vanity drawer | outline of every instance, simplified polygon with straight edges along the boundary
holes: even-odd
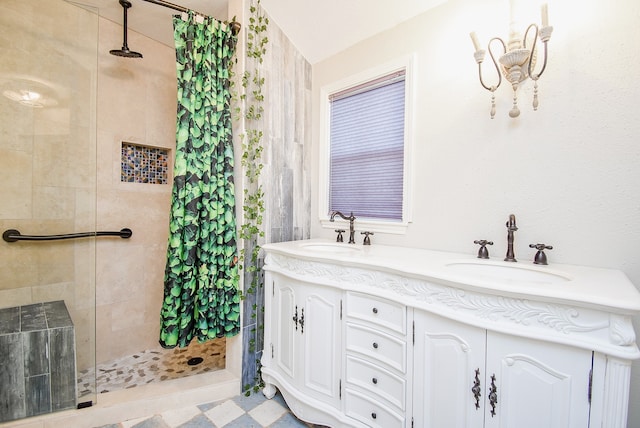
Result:
[[[381,362],[405,374],[407,357],[406,350],[406,341],[380,331],[365,327],[357,324],[347,323],[346,328],[346,346],[347,352],[356,352],[366,357],[367,359]]]
[[[401,410],[405,410],[406,394],[406,380],[377,365],[353,356],[347,356],[345,372],[346,374],[346,382],[351,385],[357,386],[385,400],[394,406]]]
[[[407,321],[406,320],[406,308],[404,305],[388,301],[371,295],[354,292],[347,292],[346,297],[346,313],[347,317],[374,324],[404,335],[406,332]]]
[[[368,427],[381,428],[400,428],[404,426],[404,415],[395,412],[386,406],[356,391],[346,388],[345,391],[346,400],[345,398],[346,415],[363,423]]]

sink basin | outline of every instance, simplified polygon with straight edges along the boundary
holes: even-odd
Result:
[[[361,248],[356,246],[352,244],[336,243],[309,243],[301,246],[304,250],[318,251],[318,252],[338,254],[339,253],[348,254],[352,254],[361,251]]]
[[[547,283],[563,283],[571,279],[558,273],[556,273],[537,269],[516,264],[501,264],[489,263],[467,262],[456,262],[447,264],[447,268],[458,273],[463,273],[468,275],[485,279],[515,282],[520,281],[524,282]]]

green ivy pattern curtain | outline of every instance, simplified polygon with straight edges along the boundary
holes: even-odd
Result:
[[[231,117],[230,70],[237,39],[227,26],[211,17],[200,18],[189,12],[186,21],[177,15],[173,19],[176,54],[178,93],[176,149],[163,303],[161,311],[160,344],[166,348],[187,346],[195,336],[199,341],[238,334],[240,327],[240,304],[233,174],[234,166]]]

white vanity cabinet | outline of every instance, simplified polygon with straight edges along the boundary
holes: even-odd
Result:
[[[426,428],[433,427],[470,428],[479,427],[558,428],[589,427],[590,395],[590,381],[592,377],[592,351],[510,336],[453,321],[427,312],[415,310],[415,354],[413,396],[415,401],[425,404],[416,408],[414,425]]]
[[[291,409],[301,420],[332,427],[426,428],[592,428],[597,427],[626,428],[632,360],[640,357],[631,318],[640,311],[640,293],[621,271],[566,265],[544,266],[477,259],[473,256],[377,245],[369,247],[312,240],[265,245],[265,346],[261,362],[265,396],[272,397],[278,388]]]

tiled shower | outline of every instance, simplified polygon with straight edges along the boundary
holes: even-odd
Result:
[[[15,80],[27,82],[47,96],[41,108],[0,95],[0,199],[0,227],[37,235],[129,228],[134,232],[130,239],[106,238],[37,243],[0,243],[0,309],[59,301],[63,301],[73,323],[75,337],[78,404],[95,403],[102,391],[94,378],[104,376],[101,383],[130,378],[138,387],[148,381],[130,361],[145,359],[149,373],[155,371],[160,353],[184,365],[195,353],[159,349],[157,340],[167,238],[173,149],[175,137],[175,50],[131,31],[130,43],[144,53],[144,61],[109,56],[108,51],[121,44],[122,26],[97,16],[96,11],[62,1],[5,0],[0,5],[0,54],[10,60],[0,63],[0,86],[20,94],[21,88],[6,86]],[[275,24],[269,28],[270,49],[265,60],[268,101],[278,109],[266,109],[265,119],[259,125],[265,132],[264,181],[268,214],[265,219],[266,240],[276,241],[309,237],[310,227],[310,199],[308,170],[310,129],[311,68]],[[252,319],[245,310],[244,329],[243,385],[257,376],[261,332],[260,319]],[[225,345],[218,343],[210,349],[196,351],[200,357],[214,356],[214,370],[224,366]],[[195,374],[208,370],[206,365],[186,366],[187,372]],[[248,341],[257,340],[256,354],[248,353]],[[111,366],[124,361],[126,369],[120,374]]]
[[[65,2],[11,1],[0,4],[0,102],[0,200],[0,229],[17,229],[24,235],[44,235],[96,230],[96,172],[95,83],[97,74],[96,51],[98,40],[98,19],[96,14]],[[0,345],[2,360],[0,379],[2,402],[12,404],[0,406],[0,421],[40,414],[76,406],[76,401],[96,400],[92,397],[76,397],[75,370],[95,365],[95,240],[69,240],[56,242],[0,242],[0,307],[3,312]]]
[[[0,3],[0,52],[4,59],[0,67],[0,178],[3,184],[0,194],[0,228],[19,230],[22,234],[44,235],[130,228],[133,232],[131,239],[109,238],[35,242],[0,242],[0,310],[10,314],[45,303],[60,302],[68,311],[75,347],[63,359],[75,365],[72,406],[95,404],[100,390],[96,377],[111,390],[144,384],[136,376],[145,373],[144,383],[175,359],[178,352],[160,350],[157,342],[168,216],[170,157],[175,131],[175,75],[172,49],[142,37],[140,45],[146,49],[146,62],[138,66],[108,55],[108,46],[118,43],[122,27],[98,17],[97,11],[58,0],[50,2],[9,0]],[[1,325],[0,355],[24,355],[8,345],[10,339],[25,349],[29,346],[47,358],[32,363],[25,359],[23,381],[19,381],[4,361],[0,369],[0,386],[13,385],[0,392],[3,403],[0,421],[60,410],[58,395],[68,396],[69,389],[57,391],[51,370],[60,360],[53,351],[55,340],[47,321],[34,327],[26,323],[28,316],[18,316],[18,326],[9,323]],[[135,376],[109,376],[113,365],[137,356],[141,358],[150,353],[154,354],[144,370],[137,367]],[[202,350],[206,363],[188,368],[188,374],[224,367],[224,340],[213,351]],[[43,388],[30,389],[28,382],[40,381]],[[35,405],[29,405],[29,391],[38,396]],[[180,368],[157,377],[182,375]],[[28,397],[15,405],[7,397]],[[29,406],[34,409],[20,415],[20,409]],[[132,366],[113,370],[128,373]],[[52,389],[47,398],[41,392]]]

